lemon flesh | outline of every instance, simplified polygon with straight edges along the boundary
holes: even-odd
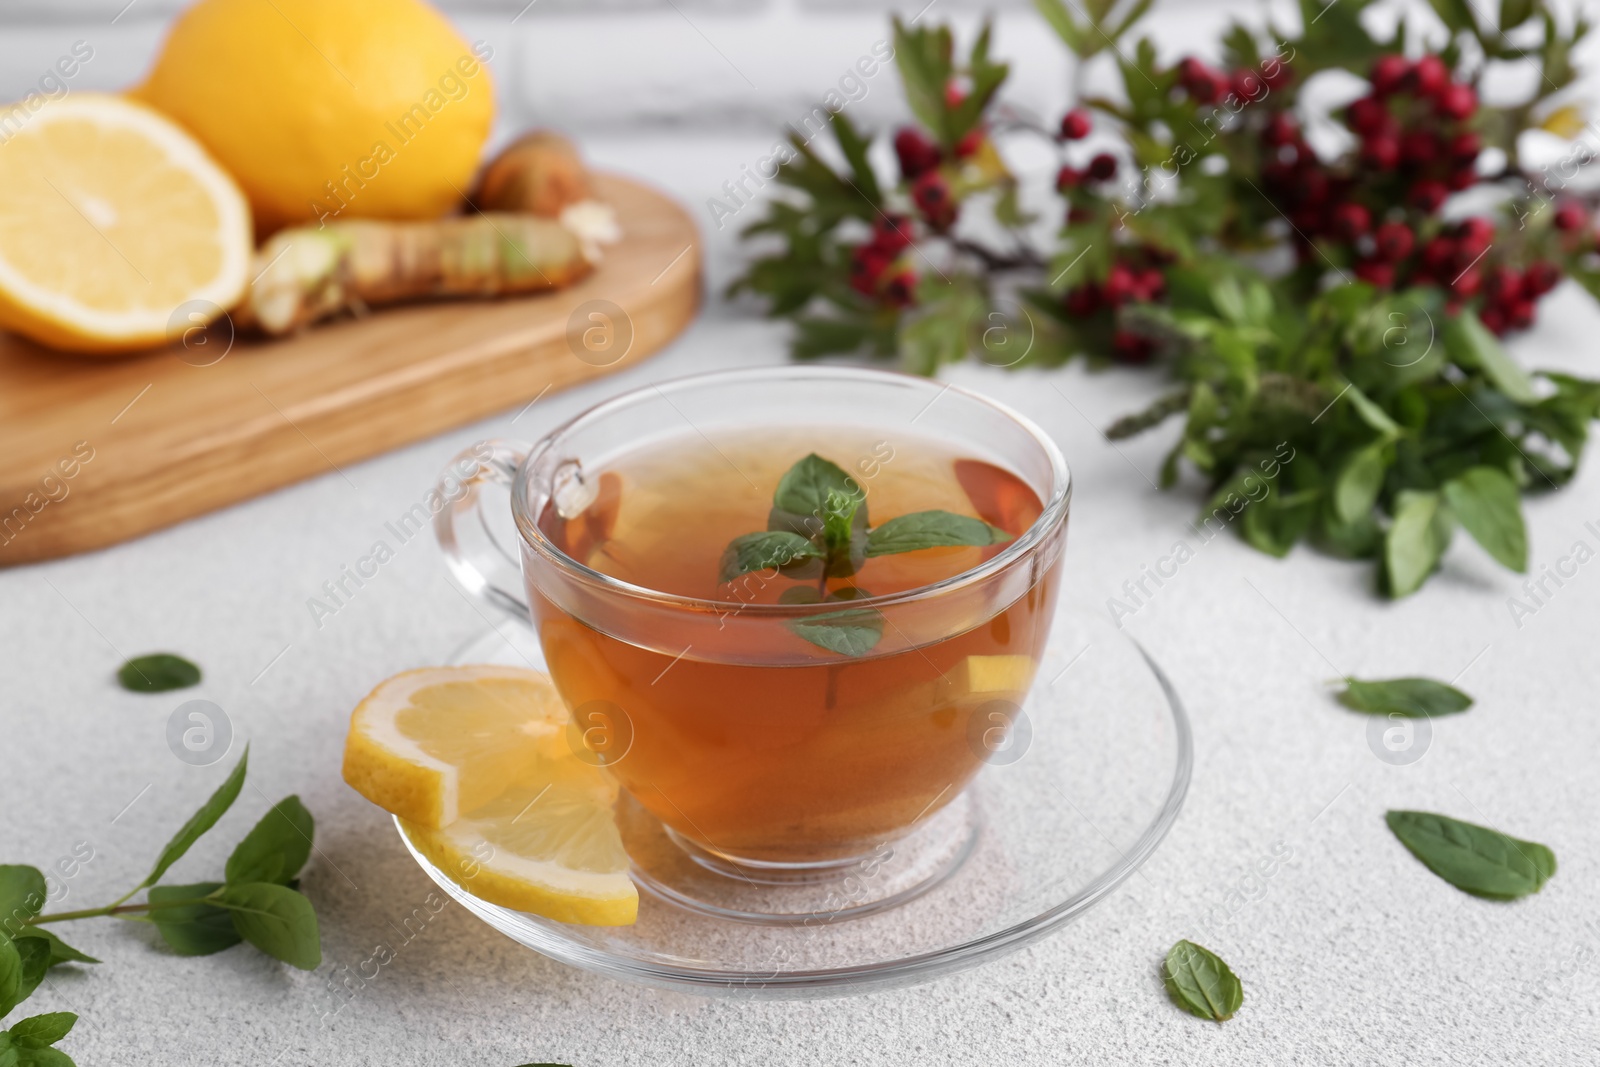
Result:
[[[342,770],[347,783],[379,806],[414,823],[429,827],[443,826],[490,801],[531,773],[565,727],[568,715],[547,676],[535,671],[493,666],[451,667],[406,672],[382,683],[353,711]]]
[[[0,325],[53,347],[89,353],[112,353],[156,346],[216,317],[237,300],[246,284],[252,244],[249,210],[236,184],[182,128],[154,110],[115,96],[83,93],[48,102],[33,114],[19,107],[20,127],[6,126],[0,165]]]

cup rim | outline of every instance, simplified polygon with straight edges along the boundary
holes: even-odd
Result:
[[[933,378],[893,371],[831,365],[783,365],[778,366],[702,372],[632,389],[597,404],[562,423],[536,441],[518,465],[512,487],[512,513],[521,539],[545,560],[572,577],[610,594],[684,610],[722,614],[733,608],[737,614],[782,618],[805,617],[842,610],[879,609],[939,596],[980,583],[1036,550],[1064,519],[1070,506],[1072,474],[1057,444],[1037,424],[1009,406],[973,390]],[[1035,522],[994,557],[958,574],[912,589],[839,603],[803,604],[761,604],[683,596],[652,589],[607,575],[568,556],[540,530],[527,505],[528,471],[562,438],[582,426],[653,397],[667,398],[713,381],[766,383],[795,379],[836,378],[844,381],[939,386],[929,405],[949,391],[988,407],[1020,426],[1042,450],[1051,467],[1051,492]]]

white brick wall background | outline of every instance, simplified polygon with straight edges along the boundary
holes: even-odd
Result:
[[[731,276],[737,257],[733,224],[718,230],[706,205],[723,184],[762,157],[789,123],[800,124],[890,32],[889,13],[953,22],[966,42],[984,12],[995,12],[995,53],[1013,65],[1004,99],[1052,118],[1067,104],[1072,70],[1067,52],[1025,0],[532,0],[436,0],[468,40],[489,42],[500,108],[496,142],[529,125],[551,125],[576,135],[597,164],[649,177],[689,203],[707,231],[709,275],[714,286]],[[138,82],[149,65],[168,24],[188,0],[0,0],[0,101],[19,98],[80,40],[95,52],[70,83],[73,90],[117,90]],[[1292,25],[1293,0],[1161,0],[1143,26],[1166,57],[1214,51],[1218,32],[1231,16],[1262,22],[1269,7]],[[861,125],[882,130],[903,120],[905,113],[897,73],[886,65],[856,88],[848,111]],[[1030,142],[1018,145],[1010,161],[1041,196],[1057,162],[1052,154]],[[1600,34],[1584,49],[1588,67],[1600,67]],[[1405,6],[1428,20],[1426,0],[1409,0]],[[1569,0],[1593,11],[1600,0]],[[1395,4],[1378,17],[1393,21]]]

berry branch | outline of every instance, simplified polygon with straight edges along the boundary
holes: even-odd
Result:
[[[1436,24],[1403,17],[1389,36],[1372,33],[1362,19],[1375,0],[1302,1],[1299,28],[1230,26],[1220,41],[1220,66],[1192,56],[1164,63],[1149,39],[1131,40],[1149,0],[1034,0],[1076,60],[1077,99],[1052,127],[996,99],[1009,69],[992,58],[987,27],[959,60],[950,28],[895,25],[896,59],[914,120],[892,136],[897,181],[881,180],[869,161],[871,141],[839,113],[832,119],[842,171],[803,143],[777,176],[785,191],[746,234],[778,244],[731,287],[765,298],[770,314],[792,320],[796,357],[863,352],[926,374],[971,355],[1000,366],[1056,366],[1072,358],[1160,366],[1181,388],[1112,427],[1113,437],[1151,430],[1181,414],[1184,425],[1161,471],[1167,486],[1192,469],[1210,486],[1206,518],[1218,516],[1258,549],[1281,556],[1302,540],[1336,555],[1376,560],[1379,588],[1394,596],[1412,592],[1433,572],[1458,526],[1513,570],[1527,566],[1519,495],[1569,482],[1600,406],[1600,384],[1558,373],[1528,374],[1497,341],[1534,325],[1540,301],[1567,277],[1600,297],[1600,268],[1591,203],[1571,182],[1592,157],[1576,145],[1561,164],[1537,172],[1525,167],[1523,135],[1534,129],[1571,138],[1586,126],[1570,55],[1591,28],[1582,18],[1560,19],[1543,0],[1516,0],[1487,24],[1467,5],[1436,3]],[[1049,140],[1058,154],[1050,197],[1036,206],[1002,153],[1022,137]],[[1537,67],[1538,79],[1521,98],[1485,104],[1481,86],[1507,64]],[[1306,88],[1335,70],[1360,75],[1367,90],[1327,113]]]

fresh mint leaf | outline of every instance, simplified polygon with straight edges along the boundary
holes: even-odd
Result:
[[[96,964],[102,962],[68,945],[50,930],[40,927],[30,927],[18,935],[16,939],[37,939],[46,943],[50,950],[50,966],[53,967],[64,963],[73,962]]]
[[[796,562],[821,557],[822,553],[810,540],[796,533],[782,530],[770,530],[740,536],[732,540],[725,550],[720,563],[721,581],[726,582],[747,573],[777,568]]]
[[[984,546],[1001,543],[1012,539],[1010,534],[981,520],[940,510],[931,510],[900,516],[889,520],[869,533],[867,541],[867,556],[871,557],[915,551],[933,547],[964,546]]]
[[[47,888],[44,876],[37,868],[24,865],[0,865],[0,936],[15,936],[24,930],[28,921],[38,914],[47,898]]]
[[[1527,533],[1520,507],[1520,496],[1517,486],[1503,470],[1478,465],[1445,482],[1442,488],[1443,498],[1464,529],[1496,560],[1513,571],[1525,572],[1527,567]]]
[[[35,1049],[18,1049],[17,1067],[76,1067],[75,1062],[60,1050],[50,1047]]]
[[[153,906],[147,914],[156,925],[164,941],[178,954],[184,956],[198,956],[216,953],[239,943],[242,939],[228,910],[217,904],[200,902],[176,905],[177,901],[196,901],[209,896],[223,888],[221,883],[210,882],[178,886],[159,886],[149,890],[148,899]]]
[[[774,493],[773,502],[776,509],[795,515],[819,519],[824,515],[830,491],[863,497],[860,487],[842,468],[812,452],[795,464],[782,476]]]
[[[71,1012],[52,1012],[26,1018],[11,1027],[9,1033],[17,1046],[27,1049],[41,1049],[54,1044],[69,1034],[79,1017]]]
[[[312,971],[322,962],[317,919],[312,905],[303,895],[286,887],[269,883],[252,883],[226,886],[216,900],[231,912],[234,926],[243,938],[268,955],[306,971]]]
[[[1539,891],[1557,869],[1556,857],[1547,846],[1514,838],[1493,829],[1426,812],[1390,810],[1385,817],[1388,827],[1413,855],[1439,877],[1464,892],[1489,899],[1511,900]]]
[[[297,796],[291,796],[276,804],[237,846],[227,861],[225,877],[227,883],[270,882],[285,884],[297,875],[310,856],[314,831],[314,820]]]
[[[1452,521],[1439,493],[1428,491],[1403,491],[1397,496],[1393,521],[1385,537],[1385,557],[1390,594],[1397,598],[1414,592],[1437,566],[1449,542]]]
[[[1404,677],[1385,680],[1362,681],[1352,678],[1346,679],[1346,689],[1337,696],[1340,702],[1352,709],[1372,714],[1399,715],[1407,717],[1428,717],[1462,712],[1474,704],[1471,697],[1450,685],[1422,677]]]
[[[20,964],[19,982],[14,999],[10,1006],[0,1010],[0,1018],[30,996],[42,981],[50,966],[51,950],[46,942],[34,938],[26,938],[13,942]]]
[[[21,953],[13,941],[0,939],[0,1018],[2,1018],[24,999],[23,989],[24,983],[24,964]]]
[[[1345,462],[1334,482],[1333,501],[1335,514],[1342,524],[1354,524],[1370,515],[1382,489],[1387,469],[1384,442],[1378,442],[1357,450]]]
[[[791,631],[812,644],[844,656],[859,657],[871,651],[881,639],[885,620],[881,613],[872,608],[857,608],[819,615],[787,623]]]
[[[1242,986],[1238,978],[1225,962],[1209,949],[1187,940],[1178,940],[1167,954],[1162,972],[1163,980],[1170,997],[1178,1006],[1199,1017],[1220,1023],[1232,1017],[1242,1004]]]
[[[863,511],[864,498],[860,493],[830,489],[822,513],[827,576],[851,576],[865,559],[865,548],[867,533]]]
[[[238,797],[246,774],[248,758],[248,745],[239,762],[224,782],[165,846],[151,872],[140,886],[153,886],[171,866],[188,851],[193,844],[216,823]]]
[[[198,666],[180,656],[167,653],[157,653],[128,659],[119,670],[117,676],[122,687],[133,692],[156,693],[196,686],[201,681],[202,673]]]
[[[1501,393],[1520,404],[1535,404],[1540,399],[1526,371],[1514,361],[1494,335],[1486,328],[1473,310],[1465,309],[1446,320],[1442,338],[1447,350],[1462,366],[1479,368]]]

